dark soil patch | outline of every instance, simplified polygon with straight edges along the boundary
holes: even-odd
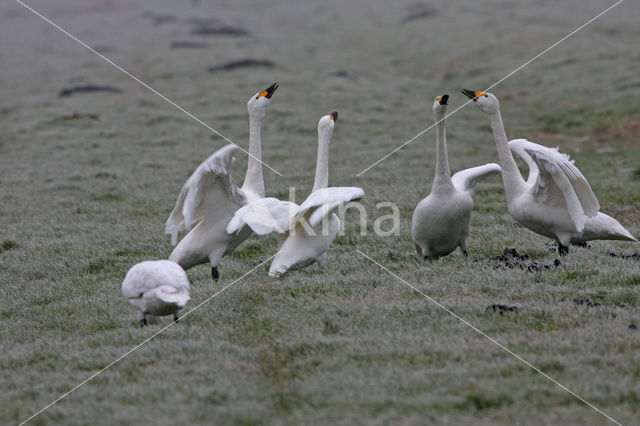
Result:
[[[627,259],[640,260],[640,252],[638,252],[630,254],[624,254],[620,253],[620,254],[612,252],[608,252],[607,254],[612,257],[616,258]]]
[[[494,269],[497,269],[501,267],[505,267],[509,269],[525,269],[529,272],[533,272],[543,270],[548,270],[552,268],[557,268],[563,265],[559,259],[554,260],[553,264],[545,264],[537,262],[527,262],[529,256],[525,254],[519,254],[515,248],[510,249],[504,249],[503,253],[499,255],[491,257],[489,260],[501,262],[501,265],[494,265]]]
[[[558,301],[562,303],[567,302],[569,302],[574,304],[577,306],[583,306],[589,308],[599,307],[603,305],[602,304],[598,302],[592,300],[588,298],[574,298],[570,301],[568,301],[563,298]]]
[[[79,120],[84,119],[99,120],[99,116],[97,114],[87,113],[82,113],[74,112],[71,114],[60,117],[61,120]]]
[[[407,8],[407,15],[403,18],[402,22],[407,23],[419,20],[422,20],[432,18],[438,15],[439,13],[437,9],[431,5],[427,3],[417,3],[412,5]]]
[[[16,241],[10,240],[4,240],[0,245],[0,253],[4,251],[15,249],[19,247],[19,245]]]
[[[242,68],[253,68],[258,67],[271,68],[275,67],[275,63],[269,60],[240,59],[240,60],[232,61],[221,65],[209,67],[209,72],[226,71],[234,70]]]
[[[57,96],[62,97],[68,97],[76,94],[83,93],[108,92],[113,93],[122,93],[121,90],[112,86],[86,85],[81,85],[62,89]]]
[[[152,12],[148,12],[143,15],[145,17],[151,19],[155,26],[156,25],[162,25],[162,24],[175,22],[178,20],[177,16],[166,14],[157,14]]]
[[[557,243],[552,241],[553,242],[546,242],[545,245],[547,248],[549,252],[555,252],[559,249]],[[586,248],[584,249],[589,249],[592,247],[586,242],[581,242],[579,243],[571,243],[571,246],[575,247]]]
[[[208,48],[208,44],[203,42],[191,41],[179,40],[175,40],[171,42],[170,47],[172,49],[201,49]]]
[[[210,24],[206,25],[199,25],[192,29],[189,34],[192,36],[209,37],[217,37],[221,36],[234,37],[245,37],[251,35],[248,31],[242,28],[225,25]]]
[[[501,315],[512,312],[514,313],[518,313],[519,309],[517,306],[511,306],[500,304],[494,304],[487,306],[486,311],[487,312],[496,312],[500,314]]]

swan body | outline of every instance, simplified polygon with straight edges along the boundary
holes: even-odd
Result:
[[[472,192],[478,182],[490,176],[500,173],[500,166],[492,163],[464,170],[450,176],[446,145],[445,122],[448,95],[444,95],[437,98],[433,106],[434,117],[436,121],[437,154],[436,163],[436,173],[431,193],[416,206],[412,218],[412,236],[418,255],[426,259],[435,259],[449,254],[459,247],[466,256],[467,250],[467,240],[469,233],[472,209],[473,205]]]
[[[328,187],[328,159],[329,145],[335,122],[339,116],[335,113],[321,118],[318,125],[318,155],[314,187],[308,198],[300,205],[270,197],[253,201],[237,211],[227,227],[227,232],[232,233],[242,232],[244,228],[250,228],[256,233],[263,235],[276,232],[284,237],[270,267],[269,276],[278,277],[290,270],[303,268],[317,262],[321,268],[325,267],[327,253],[340,228],[340,220],[333,210],[341,205],[364,196],[364,192],[361,188],[351,187]]]
[[[147,261],[136,264],[128,271],[122,284],[122,295],[138,312],[138,316],[142,326],[146,325],[146,315],[163,316],[173,314],[175,321],[179,318],[178,314],[190,299],[190,286],[185,271],[177,263],[167,260]]]
[[[569,156],[558,151],[523,139],[508,142],[500,114],[498,99],[490,93],[465,90],[462,92],[472,99],[489,118],[493,132],[501,165],[509,213],[518,222],[535,233],[554,239],[558,244],[558,249],[561,254],[567,254],[569,244],[599,239],[637,241],[616,219],[599,212],[600,205],[587,180],[575,166]],[[511,151],[519,155],[529,167],[529,175],[526,182],[522,177],[513,157]]]
[[[226,227],[236,210],[244,205],[265,195],[261,158],[261,127],[271,96],[279,86],[275,84],[251,97],[247,104],[250,118],[250,141],[248,166],[245,180],[241,189],[234,183],[230,173],[230,167],[233,161],[237,146],[231,144],[221,148],[203,162],[193,173],[184,185],[178,197],[176,204],[165,225],[165,232],[171,235],[173,246],[177,241],[178,232],[185,230],[189,231],[172,252],[169,259],[186,269],[199,264],[210,262],[213,280],[217,280],[219,276],[217,268],[222,258],[231,252],[251,235],[251,230],[247,228],[238,233],[230,234],[226,232]]]

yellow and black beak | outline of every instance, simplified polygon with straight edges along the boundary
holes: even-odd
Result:
[[[337,121],[338,119],[338,113],[339,112],[335,111],[331,113],[330,116],[333,121]]]
[[[264,97],[268,98],[266,99],[270,99],[273,94],[279,86],[278,83],[274,83],[274,84],[270,86],[266,89],[258,94],[257,98]]]
[[[447,105],[448,99],[449,99],[449,95],[443,95],[436,98],[436,99],[440,104],[441,105]]]
[[[482,96],[487,96],[484,92],[468,90],[469,89],[464,89],[463,88],[462,93],[474,101],[477,101],[478,98]]]

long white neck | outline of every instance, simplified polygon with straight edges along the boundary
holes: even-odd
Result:
[[[499,110],[495,113],[489,115],[489,118],[494,137],[499,159],[500,165],[502,169],[502,176],[508,204],[526,189],[526,184],[520,172],[509,148],[506,133],[504,128]]]
[[[249,152],[248,166],[244,182],[242,188],[243,190],[248,189],[261,197],[265,197],[265,191],[262,167],[261,142],[261,134],[262,120],[256,119],[250,116]]]
[[[331,133],[318,129],[318,146],[317,159],[314,183],[312,192],[317,190],[326,188],[328,187],[329,169],[329,148],[331,137]]]
[[[448,185],[453,186],[451,179],[446,142],[446,126],[444,117],[441,119],[436,115],[436,144],[437,146],[436,157],[435,178],[433,183],[432,190],[439,186]]]

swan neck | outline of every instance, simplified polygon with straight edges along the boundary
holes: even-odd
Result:
[[[497,112],[489,116],[492,130],[494,137],[499,159],[500,165],[502,169],[502,176],[506,194],[507,200],[509,202],[515,199],[520,193],[524,191],[525,183],[515,161],[508,145],[508,141],[500,113],[498,110]]]
[[[249,189],[261,197],[265,197],[265,191],[262,166],[261,141],[261,134],[262,120],[250,116],[249,150],[249,155],[247,171],[243,185],[243,189]]]
[[[440,119],[436,117],[437,122],[436,123],[436,160],[434,186],[446,184],[452,185],[446,142],[446,126],[444,118]]]
[[[329,170],[328,172],[329,164],[329,148],[331,135],[319,129],[318,132],[318,144],[317,159],[314,183],[312,192],[321,189],[327,188],[328,186]]]

